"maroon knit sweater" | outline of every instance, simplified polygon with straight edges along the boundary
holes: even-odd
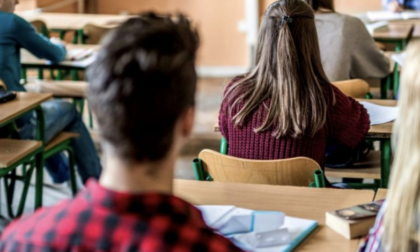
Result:
[[[366,109],[355,100],[345,95],[337,88],[333,86],[333,90],[336,99],[336,103],[329,102],[326,125],[313,136],[302,136],[298,138],[286,137],[282,137],[278,139],[272,136],[271,130],[255,133],[254,129],[262,125],[267,113],[267,110],[264,105],[260,105],[252,114],[246,118],[243,126],[235,127],[231,117],[239,111],[241,104],[232,109],[232,116],[229,112],[230,108],[229,99],[225,98],[222,104],[219,116],[219,124],[221,132],[228,142],[229,146],[229,155],[241,158],[261,160],[271,160],[298,157],[308,157],[318,162],[320,167],[324,168],[327,141],[331,140],[352,148],[356,147],[364,137],[370,128],[370,120],[368,115]],[[332,98],[332,92],[326,90],[327,95]]]

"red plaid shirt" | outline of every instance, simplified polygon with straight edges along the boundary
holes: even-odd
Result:
[[[87,185],[87,189],[78,194],[75,199],[64,201],[53,207],[43,208],[31,216],[26,216],[8,226],[1,238],[0,245],[0,251],[14,252],[29,251],[33,252],[54,251],[58,252],[65,251],[77,252],[98,251],[131,251],[152,252],[169,251],[173,252],[196,251],[209,251],[228,252],[241,251],[227,239],[215,233],[205,224],[200,211],[185,201],[173,196],[154,193],[132,194],[109,191],[101,186],[95,180],[90,180]]]

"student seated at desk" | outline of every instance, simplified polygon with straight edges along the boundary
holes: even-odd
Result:
[[[97,59],[90,70],[89,76],[94,76],[89,84],[88,99],[97,118],[103,143],[105,166],[99,182],[93,179],[88,182],[87,188],[74,199],[65,201],[54,207],[44,209],[11,224],[3,233],[0,243],[0,251],[142,251],[146,252],[161,251],[186,251],[237,252],[241,251],[227,239],[217,234],[205,224],[200,211],[192,205],[172,195],[172,188],[175,162],[193,127],[195,95],[197,78],[195,70],[196,51],[198,47],[198,37],[196,31],[191,28],[190,23],[183,15],[173,17],[144,13],[141,17],[129,20],[106,37]]]
[[[382,0],[382,2],[384,9],[394,12],[400,12],[406,10],[420,10],[420,0]]]
[[[0,79],[2,79],[10,91],[26,92],[24,86],[20,84],[20,74],[21,70],[20,55],[21,48],[25,48],[36,56],[45,59],[55,62],[59,62],[65,58],[66,51],[64,46],[52,43],[46,38],[38,34],[32,26],[26,21],[13,13],[18,0],[0,0],[1,5],[0,12]],[[56,135],[63,131],[74,132],[81,136],[76,139],[72,140],[71,145],[75,154],[78,171],[84,183],[91,177],[99,178],[101,170],[101,164],[93,142],[87,129],[73,105],[69,102],[54,100],[42,104],[45,120],[45,140],[48,142],[53,139]],[[68,158],[63,154],[59,154],[46,160],[46,167],[52,177],[54,183],[63,183],[69,179],[69,165]],[[36,122],[33,112],[20,119],[16,122],[19,134],[22,139],[34,139],[36,132]]]
[[[258,41],[256,66],[249,74],[237,77],[226,87],[224,97],[219,116],[219,124],[221,132],[229,144],[229,155],[241,158],[263,160],[283,159],[302,156],[312,158],[324,168],[327,142],[334,141],[347,147],[354,148],[360,143],[370,128],[370,121],[366,110],[355,100],[346,96],[330,83],[322,68],[313,11],[309,5],[299,0],[279,0],[270,5],[264,15]]]
[[[328,78],[331,82],[358,78],[363,79],[380,79],[386,77],[390,72],[390,63],[388,59],[379,49],[363,23],[358,18],[338,13],[334,9],[333,0],[304,0],[313,7],[315,14],[316,25],[320,47],[322,63]]]
[[[420,75],[418,69],[420,62],[420,41],[410,42],[407,51],[407,57],[405,66],[402,73],[399,107],[399,115],[395,124],[394,131],[396,148],[387,198],[379,214],[378,214],[376,223],[370,233],[366,242],[359,251],[364,252],[391,252],[395,251],[416,252],[420,250],[420,180],[420,118],[418,112],[420,109]]]

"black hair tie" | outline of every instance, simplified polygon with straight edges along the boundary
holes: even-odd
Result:
[[[288,16],[283,16],[283,17],[280,23],[280,27],[282,27],[286,24],[290,24],[293,23],[293,18],[292,18]]]

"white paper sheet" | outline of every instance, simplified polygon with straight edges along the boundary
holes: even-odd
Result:
[[[420,19],[420,12],[418,11],[405,11],[398,13],[396,13],[388,11],[371,11],[366,13],[370,21],[374,22],[377,21],[382,21],[401,20],[416,19]]]
[[[398,113],[398,109],[397,107],[393,107],[381,106],[371,103],[367,102],[360,102],[366,109],[370,117],[371,125],[375,125],[382,124],[394,121],[397,117]]]
[[[245,217],[247,216],[253,219],[253,227],[262,232],[251,232],[228,235],[235,243],[247,251],[258,252],[287,252],[291,251],[317,226],[317,222],[312,220],[308,220],[290,217],[285,217],[284,213],[278,212],[272,212],[256,211],[240,208],[234,208],[232,211],[232,206],[196,206],[202,211],[205,222],[211,227],[220,232],[224,229],[230,231],[247,227],[250,219]],[[281,245],[271,245],[272,244],[283,244]]]
[[[386,21],[381,21],[377,22],[366,24],[365,25],[368,31],[372,36],[376,30],[383,28],[388,26],[388,22]]]
[[[79,61],[83,59],[85,59],[91,56],[94,52],[94,50],[92,49],[81,49],[77,48],[79,49],[72,49],[67,51],[66,60],[75,61]]]
[[[405,62],[406,56],[406,52],[402,52],[404,53],[394,54],[390,57],[403,68]]]

